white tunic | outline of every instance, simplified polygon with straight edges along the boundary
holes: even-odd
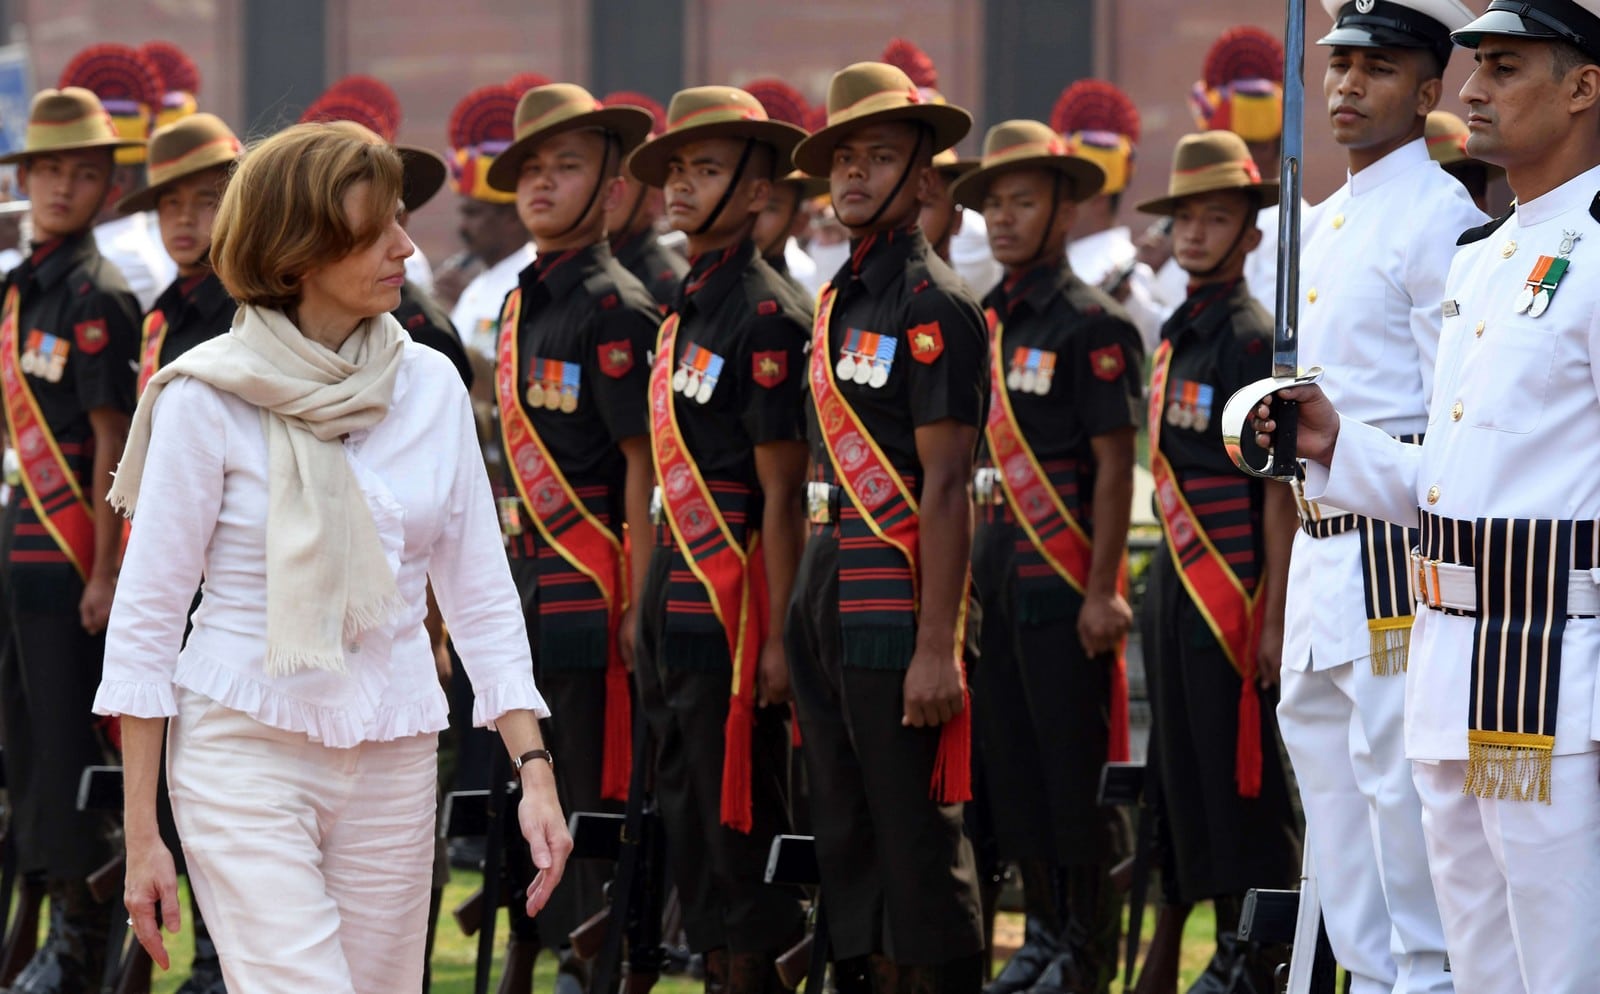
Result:
[[[1395,435],[1421,433],[1426,424],[1440,324],[1444,284],[1460,233],[1485,221],[1460,184],[1429,159],[1425,143],[1420,138],[1355,174],[1303,224],[1300,285],[1300,365],[1325,367],[1324,387],[1341,412]],[[1283,665],[1291,669],[1326,668],[1370,656],[1358,533],[1318,539],[1296,533],[1288,578]]]
[[[1473,520],[1481,517],[1600,519],[1600,281],[1580,275],[1588,264],[1600,265],[1600,225],[1589,212],[1600,186],[1600,166],[1535,199],[1518,205],[1508,221],[1490,235],[1461,249],[1448,275],[1435,400],[1421,449],[1394,443],[1344,407],[1332,470],[1310,466],[1307,493],[1363,514],[1415,526],[1418,507],[1449,518]],[[1473,620],[1419,607],[1412,635],[1405,716],[1407,756],[1418,760],[1466,759]],[[1570,619],[1564,628],[1555,751],[1564,754],[1594,750],[1596,669],[1600,661],[1600,619]],[[1557,256],[1566,232],[1578,233],[1569,272],[1540,318],[1514,312],[1514,302],[1540,256]]]
[[[178,714],[174,687],[184,687],[267,724],[336,748],[441,731],[449,718],[424,623],[428,580],[475,690],[474,722],[485,725],[514,707],[549,714],[535,684],[523,615],[502,547],[496,509],[480,458],[468,397],[452,364],[436,351],[410,342],[406,347],[389,413],[370,429],[349,435],[345,454],[366,499],[406,607],[402,615],[344,646],[348,675],[313,669],[273,678],[265,673],[268,449],[261,409],[191,378],[178,378],[158,398],[139,503],[110,618],[103,676],[94,704],[95,713],[158,717]],[[203,596],[184,645],[185,617],[203,574]]]
[[[177,267],[161,244],[158,223],[153,212],[140,212],[98,225],[94,230],[96,243],[102,255],[118,268],[145,312],[151,308],[157,296],[177,278]]]
[[[508,293],[517,286],[519,273],[534,261],[536,254],[534,246],[529,242],[476,276],[463,290],[451,314],[451,320],[466,347],[492,363],[496,360],[497,331],[502,306]]]

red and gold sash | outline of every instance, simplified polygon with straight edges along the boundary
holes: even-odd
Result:
[[[629,679],[618,641],[620,622],[628,601],[626,562],[622,543],[578,498],[534,428],[523,407],[516,382],[520,368],[518,344],[521,292],[520,287],[508,293],[501,317],[496,386],[504,449],[521,499],[542,538],[564,561],[595,584],[606,604],[608,624],[602,796],[608,799],[626,800],[631,770],[631,704]]]
[[[1152,471],[1163,530],[1182,583],[1241,680],[1236,751],[1236,781],[1240,797],[1259,797],[1261,778],[1260,703],[1256,688],[1256,659],[1264,616],[1263,583],[1249,593],[1210,539],[1182,491],[1177,476],[1160,447],[1167,379],[1173,350],[1170,341],[1163,341],[1155,351],[1149,395],[1149,445]]]
[[[141,395],[149,381],[159,370],[161,352],[169,326],[164,312],[156,307],[145,317],[142,328],[141,353],[136,396]]]
[[[21,369],[18,333],[20,292],[14,285],[7,290],[0,314],[0,371],[10,445],[18,453],[23,486],[44,527],[84,580],[93,567],[95,548],[95,523],[90,504],[55,440]]]
[[[1061,497],[1020,429],[1005,382],[1004,326],[993,307],[985,311],[990,334],[990,401],[985,435],[1008,504],[1016,520],[1046,563],[1076,592],[1084,594],[1093,559],[1092,540]],[[1130,756],[1128,690],[1124,650],[1119,646],[1112,682],[1108,761],[1127,762]],[[1119,571],[1118,586],[1126,595],[1126,560]]]
[[[649,377],[652,455],[666,518],[680,552],[707,593],[712,607],[727,636],[733,669],[730,703],[726,722],[720,820],[723,825],[747,834],[752,828],[752,744],[757,672],[762,645],[768,631],[768,607],[764,565],[757,531],[752,530],[748,551],[740,546],[687,447],[678,424],[671,383],[679,316],[671,313],[661,324],[658,334],[655,363]]]
[[[837,480],[876,538],[903,554],[909,565],[914,597],[920,585],[918,506],[904,481],[837,387],[830,352],[828,329],[836,293],[830,282],[820,291],[814,322],[809,377],[811,390],[825,444]],[[964,708],[942,727],[930,792],[942,804],[971,800],[971,703],[963,665]],[[970,573],[963,585],[956,623],[955,642],[958,653],[964,653]]]

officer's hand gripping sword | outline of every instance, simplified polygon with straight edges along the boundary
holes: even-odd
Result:
[[[1251,475],[1282,480],[1294,479],[1299,471],[1295,457],[1297,420],[1296,403],[1276,397],[1279,389],[1317,382],[1323,372],[1319,366],[1302,375],[1298,365],[1299,242],[1301,207],[1301,175],[1305,94],[1303,78],[1306,0],[1288,0],[1285,54],[1278,257],[1272,376],[1255,382],[1236,392],[1223,407],[1222,428],[1224,446],[1235,464]],[[1256,406],[1268,402],[1276,425],[1267,463],[1260,467],[1250,464],[1240,439],[1254,437],[1252,423]]]

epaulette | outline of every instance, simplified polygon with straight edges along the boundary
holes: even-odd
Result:
[[[1484,239],[1491,235],[1511,217],[1514,211],[1508,212],[1480,226],[1468,229],[1459,236],[1456,243],[1459,246],[1467,245]],[[1600,219],[1600,215],[1594,215],[1598,205],[1592,203],[1590,213]],[[1597,196],[1597,204],[1600,204],[1600,196]]]
[[[1600,222],[1600,193],[1597,193],[1595,197],[1591,202],[1589,210],[1590,216],[1598,222]]]
[[[598,303],[602,303],[607,296],[617,298],[619,289],[611,274],[602,267],[585,279],[582,285],[585,292],[590,298]]]
[[[1109,312],[1107,302],[1115,303],[1099,289],[1083,282],[1079,281],[1068,285],[1064,293],[1066,300],[1078,314],[1087,317],[1095,317]]]

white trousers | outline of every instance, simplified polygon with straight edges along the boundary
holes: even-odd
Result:
[[[1551,804],[1484,799],[1464,794],[1465,761],[1415,762],[1414,777],[1423,805],[1423,822],[1434,883],[1449,942],[1451,967],[1458,989],[1466,994],[1593,994],[1600,986],[1595,967],[1600,946],[1600,752],[1557,756],[1553,759]]]
[[[1307,840],[1320,888],[1324,921],[1336,960],[1351,974],[1351,994],[1444,994],[1453,990],[1451,975],[1444,970],[1444,935],[1429,873],[1420,804],[1405,755],[1403,734],[1404,676],[1373,676],[1367,658],[1316,671],[1284,671],[1278,715],[1281,734],[1295,770],[1307,823]]]
[[[172,808],[187,860],[190,881],[219,953],[228,990],[251,994],[394,994],[421,989],[435,822],[436,736],[428,735],[337,750],[270,727],[194,693],[179,690],[179,714],[168,726],[168,771]]]

